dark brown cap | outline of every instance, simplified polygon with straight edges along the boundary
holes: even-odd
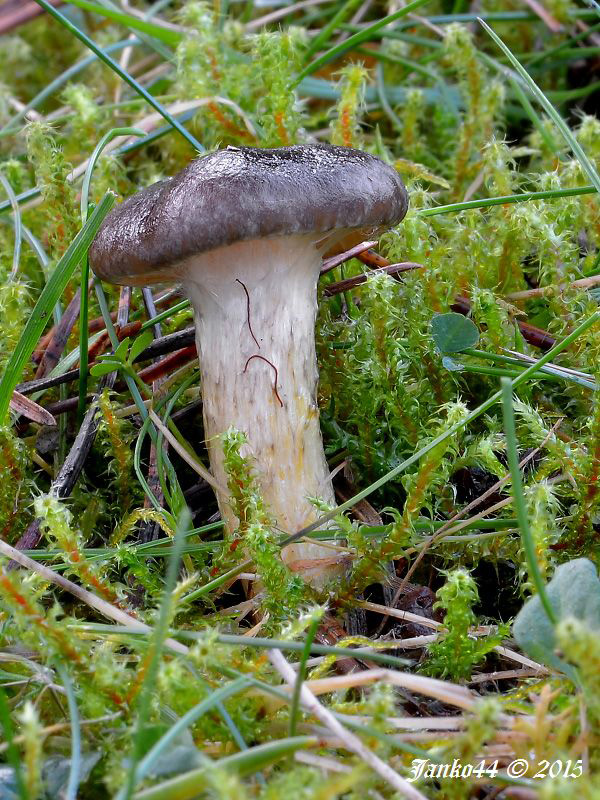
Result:
[[[110,213],[103,223],[89,251],[90,264],[98,276],[112,283],[141,285],[168,279],[170,270],[188,257],[245,240],[308,233],[324,234],[337,229],[364,229],[365,235],[394,225],[405,216],[408,204],[407,193],[396,171],[376,157],[355,149],[319,144],[270,149],[228,147],[197,159],[173,177],[155,184],[128,199]]]

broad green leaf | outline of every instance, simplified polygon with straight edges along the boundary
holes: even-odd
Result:
[[[600,632],[600,583],[595,565],[588,559],[580,558],[558,566],[551,581],[546,586],[546,593],[559,622],[569,617],[574,617],[589,628]],[[561,671],[570,677],[574,678],[574,669],[555,653],[556,643],[554,626],[550,622],[537,595],[527,601],[516,617],[513,627],[513,634],[520,647],[535,660]]]
[[[124,362],[127,358],[127,352],[129,348],[130,338],[126,336],[119,344],[117,348],[116,348],[112,356],[112,360]]]
[[[151,329],[147,329],[136,338],[131,347],[127,360],[132,364],[138,357],[153,341],[153,333]]]
[[[479,332],[475,324],[469,319],[461,314],[454,312],[451,312],[434,316],[431,322],[432,333],[436,346],[441,353],[454,353],[463,351],[477,344],[479,337]]]
[[[52,310],[73,274],[85,255],[102,222],[115,200],[115,195],[108,191],[60,260],[42,292],[4,371],[0,385],[0,425],[5,422],[10,400],[14,389],[21,378],[26,362],[33,352],[43,331],[51,317]]]
[[[117,370],[122,366],[122,362],[108,359],[92,366],[89,371],[92,376],[97,377],[101,377]]]

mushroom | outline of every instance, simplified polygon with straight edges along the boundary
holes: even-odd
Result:
[[[173,177],[150,186],[122,203],[107,216],[89,251],[91,267],[99,277],[113,283],[140,286],[174,280],[182,283],[193,306],[202,383],[204,429],[212,474],[222,486],[227,486],[220,435],[231,426],[247,434],[243,453],[253,458],[263,497],[279,529],[293,533],[315,520],[318,512],[308,498],[318,497],[330,506],[336,503],[323,449],[316,396],[318,376],[314,340],[318,281],[323,255],[342,240],[357,242],[402,220],[408,205],[407,193],[395,170],[374,156],[349,148],[319,144],[270,149],[228,147],[197,159]],[[297,542],[284,549],[282,559],[312,584],[322,586],[331,569],[331,551],[315,543]],[[238,527],[227,497],[217,493],[219,509],[230,533]]]

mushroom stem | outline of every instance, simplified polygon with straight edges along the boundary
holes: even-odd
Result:
[[[246,434],[247,441],[242,454],[253,458],[263,497],[277,524],[284,532],[295,532],[315,520],[318,512],[308,499],[315,496],[333,506],[334,494],[323,449],[316,396],[318,377],[313,329],[317,311],[317,285],[322,255],[313,235],[299,234],[279,238],[245,241],[188,259],[184,264],[181,277],[195,311],[197,344],[201,371],[205,431],[212,474],[223,485],[227,485],[220,435],[232,425]],[[313,543],[296,542],[283,550],[282,559],[314,586],[322,586],[331,575],[339,572],[330,550]],[[227,496],[218,496],[219,509],[230,533],[238,526]]]

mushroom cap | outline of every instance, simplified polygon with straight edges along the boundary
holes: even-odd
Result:
[[[140,285],[167,280],[181,262],[193,256],[241,241],[296,234],[323,234],[339,229],[350,231],[361,228],[367,235],[395,224],[405,216],[408,204],[407,193],[395,169],[372,155],[346,147],[319,144],[267,149],[231,146],[196,159],[173,177],[156,183],[132,196],[108,214],[89,250],[90,265],[98,276],[112,283]]]

